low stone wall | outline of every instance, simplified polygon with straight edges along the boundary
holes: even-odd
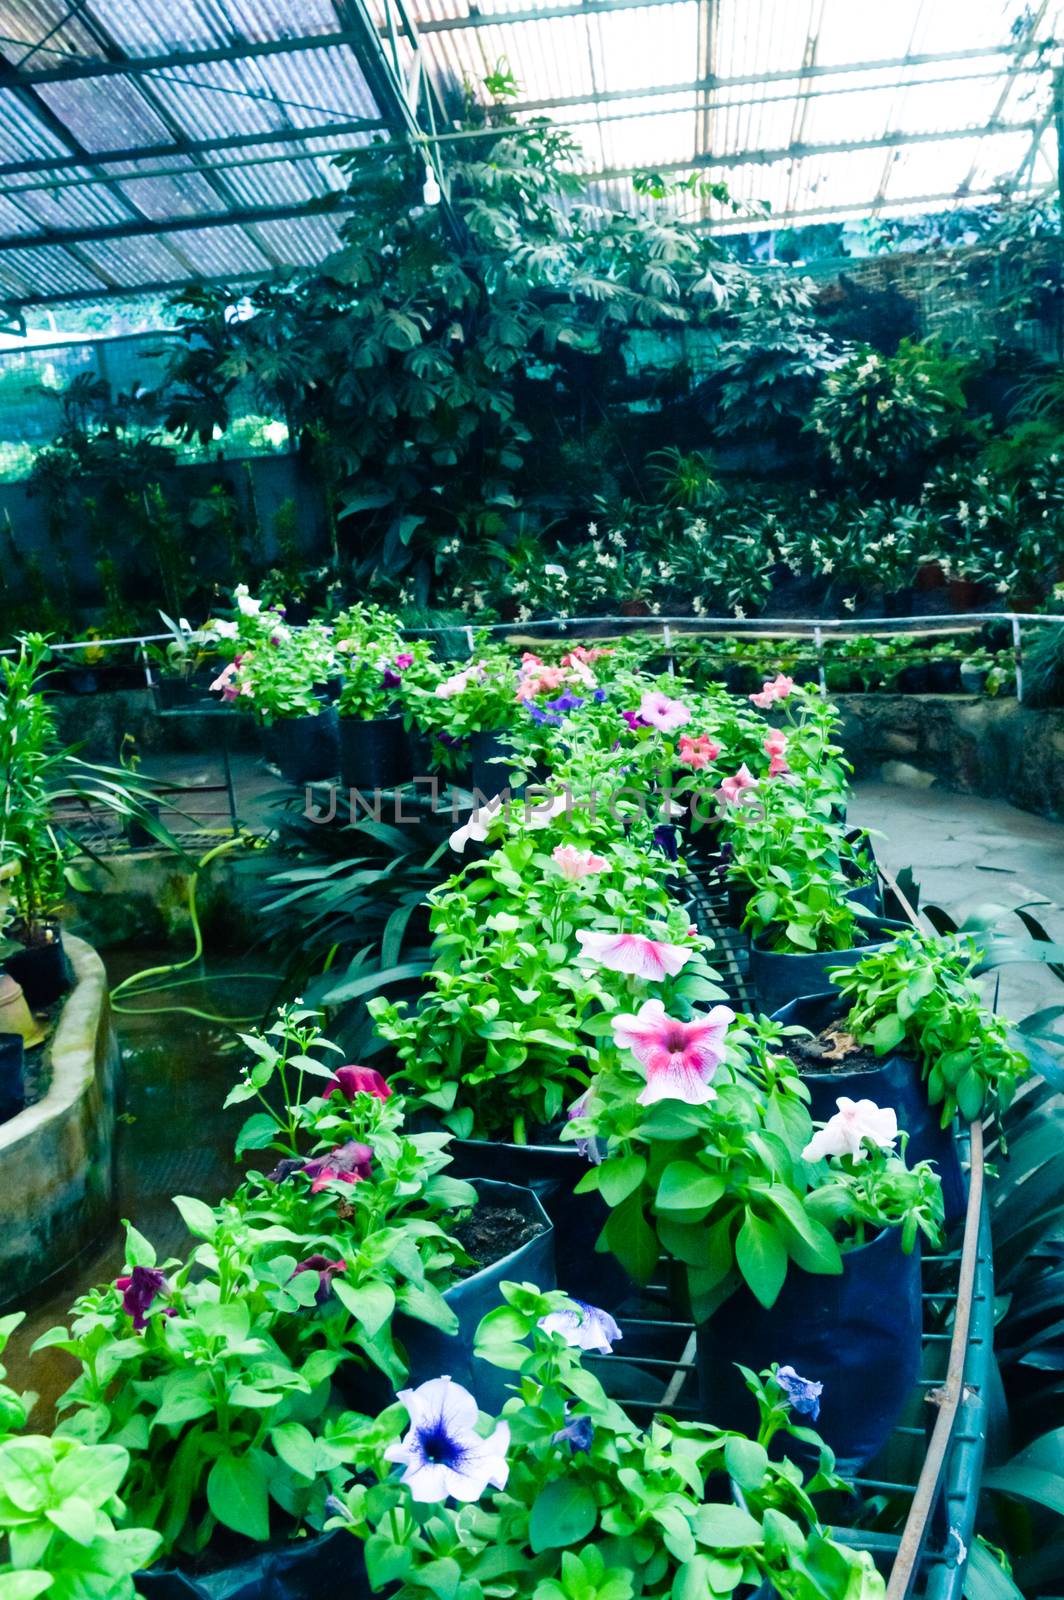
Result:
[[[836,696],[843,719],[842,739],[859,777],[923,788],[936,784],[961,792],[1001,799],[1047,817],[1064,820],[1064,709],[1031,710],[1010,699],[946,695],[862,695]]]
[[[70,935],[65,941],[76,979],[48,1048],[51,1056],[51,1083],[45,1098],[0,1126],[0,1309],[20,1301],[65,1269],[113,1223],[115,1106],[119,1059],[117,1044],[110,1022],[105,969],[97,952],[84,941]]]

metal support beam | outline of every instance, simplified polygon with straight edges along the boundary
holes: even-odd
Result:
[[[890,134],[861,140],[792,145],[773,149],[747,150],[724,154],[704,152],[687,159],[653,164],[654,172],[686,171],[694,168],[729,168],[748,165],[770,165],[780,161],[809,159],[824,155],[993,136],[1032,129],[1036,124],[1030,121],[1013,123],[987,124],[980,127]],[[644,165],[607,169],[590,175],[592,181],[624,177],[646,169]]]
[[[719,217],[694,225],[714,233],[765,232],[794,224],[846,216],[867,216],[868,200],[805,208],[788,213],[771,213],[762,218],[738,217]],[[1004,192],[999,185],[960,194],[955,190],[890,198],[883,206],[883,211],[903,213],[917,209],[972,203],[982,200],[999,200]],[[1035,195],[1055,193],[1055,185],[1033,185],[1029,193]]]
[[[255,41],[235,38],[224,46],[166,52],[123,59],[85,59],[49,49],[46,54],[63,56],[59,64],[19,74],[20,81],[27,87],[107,76],[139,76],[144,74],[222,62],[228,63],[281,54],[288,54],[355,44],[362,38],[359,30],[340,30],[330,33]]]
[[[336,122],[238,135],[225,135],[165,145],[137,145],[79,156],[71,155],[20,160],[0,163],[0,178],[38,175],[45,180],[41,186],[51,190],[67,186],[62,178],[55,181],[58,174],[85,169],[97,176],[90,179],[77,175],[69,186],[81,186],[88,182],[120,181],[148,176],[173,176],[173,169],[162,167],[149,171],[116,176],[102,171],[110,165],[143,162],[161,162],[176,156],[237,152],[269,145],[307,143],[316,139],[349,136],[378,130],[388,127],[382,118],[338,118]],[[18,186],[5,185],[0,191],[5,195],[18,192]],[[320,160],[322,152],[316,152],[312,158]],[[270,159],[282,160],[294,158],[285,156]]]
[[[244,207],[205,214],[159,219],[139,219],[111,224],[49,231],[36,234],[6,235],[0,238],[0,252],[11,249],[27,249],[36,246],[67,246],[136,237],[150,237],[231,226],[237,227],[310,215],[325,214],[352,207],[353,201],[342,194],[331,194],[317,199],[256,207]]]

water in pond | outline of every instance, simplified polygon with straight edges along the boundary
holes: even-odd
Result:
[[[113,1017],[122,1050],[123,1068],[116,1150],[116,1218],[127,1218],[155,1243],[160,1261],[184,1252],[188,1235],[170,1197],[186,1193],[214,1203],[234,1186],[233,1142],[245,1114],[239,1106],[224,1112],[222,1104],[235,1077],[242,1049],[232,1029],[182,1012],[155,1014],[134,1008],[183,1004],[224,1016],[240,1013],[247,1019],[260,1016],[273,999],[271,982],[242,975],[252,966],[262,971],[262,956],[253,961],[210,961],[211,984],[182,986],[172,991],[122,998],[130,1006]],[[42,1397],[31,1421],[38,1428],[50,1426],[53,1403],[76,1373],[70,1358],[50,1349],[30,1358],[29,1347],[44,1330],[64,1321],[73,1298],[94,1284],[114,1278],[123,1266],[121,1229],[117,1228],[59,1278],[50,1281],[12,1338],[4,1359],[14,1388],[34,1390]],[[109,951],[104,956],[112,988],[131,973],[175,959],[173,952],[142,948]]]

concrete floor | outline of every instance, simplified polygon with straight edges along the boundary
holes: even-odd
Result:
[[[1021,940],[1030,937],[1012,908],[1025,905],[1056,941],[1064,943],[1064,826],[1000,802],[957,795],[944,790],[906,788],[878,783],[857,784],[849,810],[851,821],[881,833],[875,842],[879,858],[893,874],[910,865],[921,892],[921,903],[943,906],[959,923],[965,910],[993,903],[1001,907],[1000,929]],[[1042,963],[1023,963],[1000,968],[1000,1009],[1016,1020],[1044,1006],[1064,1003],[1064,984]],[[992,991],[994,978],[985,980]]]

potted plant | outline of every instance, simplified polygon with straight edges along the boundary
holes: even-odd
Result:
[[[159,708],[163,711],[193,706],[205,697],[210,681],[205,669],[217,651],[219,642],[215,633],[193,630],[184,618],[175,621],[161,611],[159,615],[172,636],[164,645],[149,644],[144,647],[145,657],[155,671],[153,686]]]
[[[430,651],[426,643],[417,640],[408,649],[397,636],[388,647],[374,643],[362,645],[360,653],[342,652],[343,672],[338,703],[341,781],[345,787],[368,791],[394,788],[413,779],[413,749],[403,720],[410,715],[408,697],[412,684],[427,673]]]
[[[920,1370],[923,1327],[919,1243],[925,1236],[934,1247],[940,1240],[942,1201],[937,1177],[928,1163],[911,1166],[892,1147],[903,1140],[893,1109],[840,1096],[836,1113],[803,1149],[802,1158],[813,1166],[811,1185],[801,1201],[806,1224],[819,1223],[828,1230],[841,1251],[841,1272],[830,1275],[796,1266],[772,1296],[771,1250],[760,1264],[760,1281],[738,1289],[698,1331],[698,1362],[706,1414],[723,1425],[743,1427],[750,1410],[749,1398],[735,1364],[763,1365],[766,1351],[787,1350],[789,1364],[806,1378],[824,1384],[817,1425],[845,1471],[856,1471],[878,1453],[900,1417]]]
[[[430,680],[417,686],[411,703],[416,725],[429,734],[445,740],[452,749],[458,740],[469,753],[469,782],[474,794],[488,800],[508,786],[508,775],[504,766],[508,751],[503,739],[519,715],[518,674],[509,652],[480,644],[472,661],[455,671],[454,663],[440,663]]]
[[[339,770],[339,741],[336,709],[328,703],[324,684],[332,669],[333,653],[328,633],[322,626],[311,624],[296,632],[278,620],[253,648],[237,655],[210,686],[228,702],[252,710],[266,730],[266,755],[287,781],[299,785],[335,778]]]
[[[501,811],[489,826],[514,830],[483,860],[430,896],[435,957],[418,1010],[377,997],[368,1004],[379,1034],[393,1047],[400,1065],[394,1079],[457,1136],[454,1160],[463,1174],[525,1182],[535,1188],[556,1226],[558,1275],[561,1286],[586,1287],[587,1257],[604,1219],[598,1200],[573,1205],[573,1188],[587,1168],[587,1158],[560,1138],[568,1112],[591,1080],[606,1012],[623,996],[652,987],[683,1004],[722,995],[701,955],[701,943],[667,890],[670,862],[615,836],[608,856],[598,854],[583,810],[567,820],[564,795],[561,809],[531,800],[507,821]],[[623,1287],[615,1275],[596,1290],[602,1300],[618,1296]]]
[[[731,1426],[732,1405],[745,1403],[733,1363],[755,1360],[773,1338],[810,1378],[819,1379],[828,1347],[852,1352],[838,1362],[839,1381],[828,1441],[854,1461],[869,1458],[909,1392],[920,1350],[920,1267],[911,1254],[920,1228],[934,1234],[942,1208],[938,1180],[926,1164],[910,1172],[892,1150],[899,1138],[895,1113],[860,1102],[860,1117],[814,1137],[794,1064],[769,1052],[763,1039],[738,1026],[718,1028],[715,1038],[650,1015],[614,1024],[622,1052],[600,1072],[573,1127],[573,1137],[597,1139],[601,1161],[584,1183],[598,1188],[612,1208],[602,1241],[640,1282],[648,1282],[664,1252],[684,1275],[674,1292],[683,1295],[698,1328],[703,1402],[711,1419]],[[889,1308],[896,1299],[898,1312],[870,1318],[867,1302],[869,1278]],[[860,1388],[874,1368],[887,1403],[862,1402]],[[853,1158],[838,1171],[821,1164],[821,1156],[839,1143]],[[669,1031],[675,1057],[683,1046],[680,1064],[669,1065],[654,1043]],[[870,1128],[884,1147],[878,1156],[865,1146]],[[902,1230],[865,1252],[885,1229]],[[641,1067],[647,1086],[638,1095],[635,1062]]]
[[[769,1446],[794,1428],[813,1439],[790,1410],[786,1390],[771,1370],[754,1379],[762,1415],[756,1439],[662,1416],[641,1432],[581,1361],[581,1351],[610,1347],[594,1308],[511,1283],[507,1305],[483,1320],[478,1346],[483,1357],[511,1375],[516,1392],[498,1417],[480,1418],[473,1398],[445,1377],[402,1391],[365,1440],[360,1479],[338,1506],[334,1527],[345,1528],[363,1544],[369,1582],[378,1591],[400,1583],[403,1595],[435,1593],[441,1548],[454,1564],[448,1575],[470,1597],[488,1596],[501,1580],[517,1596],[630,1595],[634,1573],[647,1600],[664,1600],[692,1583],[723,1597],[769,1591],[791,1600],[879,1600],[884,1588],[869,1556],[834,1544],[818,1525],[811,1495],[840,1486],[826,1450],[807,1485],[791,1463],[771,1460]]]

